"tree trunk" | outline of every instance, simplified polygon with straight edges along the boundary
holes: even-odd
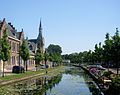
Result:
[[[52,67],[54,67],[54,62],[52,62]]]
[[[26,72],[27,70],[27,61],[25,62],[26,64]]]
[[[3,61],[3,70],[2,77],[4,77],[4,69],[5,61]]]
[[[117,61],[117,76],[119,73],[119,66]]]
[[[108,69],[109,72],[109,61],[107,61]]]
[[[25,60],[24,62],[24,70],[25,68]],[[25,71],[26,71],[26,70],[25,69]]]

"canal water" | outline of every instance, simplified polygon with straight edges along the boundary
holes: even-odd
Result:
[[[63,73],[56,76],[52,77],[47,76],[34,78],[26,80],[21,82],[15,83],[1,87],[0,88],[0,95],[102,95],[96,84],[94,82],[90,76],[85,73],[81,68],[73,67],[66,67],[66,71]]]

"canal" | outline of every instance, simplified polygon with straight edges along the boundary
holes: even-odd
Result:
[[[73,67],[66,67],[66,71],[63,73],[56,76],[52,77],[47,76],[34,78],[23,81],[16,83],[15,83],[1,87],[0,88],[0,95],[102,95],[96,84],[94,82],[91,77],[84,72],[81,68]]]

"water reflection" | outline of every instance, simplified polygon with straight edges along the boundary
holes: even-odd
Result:
[[[96,84],[92,79],[93,78],[89,78],[91,77],[86,74],[83,75],[83,76],[86,83],[89,88],[89,89],[92,94],[93,95],[102,95],[103,94],[100,90],[98,86]],[[88,81],[88,79],[89,79],[89,80]]]
[[[0,90],[0,95],[101,95],[101,93],[94,82],[93,81],[81,68],[69,67],[68,66],[64,74],[60,74],[56,76],[52,77],[48,77],[48,76],[36,78],[31,79],[24,81],[9,85],[1,87]]]
[[[9,95],[7,94],[12,95],[47,95],[45,94],[48,89],[50,89],[50,90],[61,81],[62,75],[63,74],[59,74],[59,75],[52,77],[42,77],[33,79],[29,79],[29,80],[13,84],[6,86],[1,87],[0,90],[0,95]]]
[[[90,76],[89,76],[80,68],[79,68],[72,67],[68,68],[65,72],[62,77],[62,79],[58,86],[56,86],[55,89],[54,87],[50,93],[49,89],[47,92],[46,91],[47,95],[100,95],[102,94],[95,83]]]
[[[71,67],[70,69],[66,70],[66,72],[64,73],[69,74],[76,76],[78,76],[79,75],[81,79],[83,77],[85,82],[88,87],[91,94],[94,95],[103,95],[103,94],[100,90],[99,88],[93,80],[87,73],[86,75],[86,71],[85,73],[81,68],[75,68]]]

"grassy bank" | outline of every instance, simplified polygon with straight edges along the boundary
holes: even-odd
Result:
[[[10,83],[19,81],[34,77],[41,76],[45,76],[43,75],[49,76],[53,76],[59,74],[59,73],[64,71],[65,69],[65,67],[64,66],[60,66],[58,67],[50,68],[37,71],[26,71],[28,72],[18,74],[6,76],[4,77],[0,77],[0,85],[4,85]],[[47,75],[46,73],[47,70]]]

